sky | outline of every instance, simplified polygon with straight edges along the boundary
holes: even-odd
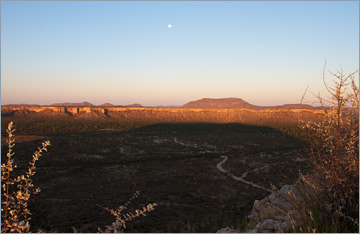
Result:
[[[87,101],[97,105],[107,102],[118,105],[139,103],[145,106],[164,105],[181,105],[196,99],[237,97],[255,105],[280,105],[290,103],[299,103],[305,90],[309,86],[304,102],[311,105],[315,99],[313,93],[326,96],[322,75],[326,59],[326,69],[336,73],[341,68],[346,75],[359,69],[359,1],[280,1],[268,2],[226,1],[171,1],[137,2],[113,1],[47,1],[1,1],[1,105],[22,103],[47,105],[62,102],[80,102]],[[326,77],[330,82],[332,74],[326,73]]]

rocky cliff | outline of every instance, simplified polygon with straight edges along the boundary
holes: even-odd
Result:
[[[296,123],[300,120],[319,120],[323,114],[321,110],[297,109],[270,109],[260,110],[242,109],[208,108],[163,108],[141,107],[73,107],[35,106],[1,106],[2,117],[11,116],[48,117],[48,116],[55,117],[90,118],[110,118],[119,119],[123,121],[135,121],[158,122],[205,122],[226,123],[230,122],[249,123],[255,123],[259,124],[266,123]]]

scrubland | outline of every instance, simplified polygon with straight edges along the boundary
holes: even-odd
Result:
[[[198,113],[198,121],[155,121],[140,117],[136,119],[112,118],[99,119],[34,115],[24,116],[19,115],[3,116],[2,121],[2,155],[10,155],[7,146],[11,148],[12,164],[16,164],[18,168],[11,168],[7,157],[2,156],[2,185],[14,186],[6,180],[10,172],[15,176],[14,185],[22,180],[21,174],[29,175],[28,161],[32,162],[34,153],[43,142],[51,142],[51,146],[46,143],[47,152],[42,151],[43,157],[36,163],[36,174],[32,174],[35,168],[31,169],[31,181],[26,181],[42,189],[26,199],[26,208],[32,213],[20,217],[11,223],[21,227],[17,231],[74,232],[95,232],[114,222],[114,216],[102,207],[116,208],[125,203],[129,211],[156,203],[156,208],[145,216],[126,223],[126,232],[214,232],[227,226],[240,230],[246,230],[247,215],[252,211],[254,200],[260,200],[285,184],[302,183],[307,190],[302,197],[297,197],[294,206],[301,214],[301,218],[293,221],[294,225],[290,231],[311,232],[358,232],[358,173],[358,128],[358,89],[352,76],[346,77],[340,73],[336,75],[328,107],[322,110],[322,114],[306,112],[305,119],[290,112],[279,115],[269,113],[261,118],[251,114],[246,118],[250,121],[231,123],[231,119],[221,123],[214,123],[216,119],[205,123],[201,121],[205,114]],[[10,201],[21,205],[19,214],[24,211],[25,203],[16,195],[12,201],[2,188],[2,231],[9,231],[6,212]],[[11,120],[15,122],[15,136],[8,144],[3,140],[9,134],[4,131]],[[222,171],[216,166],[223,161],[225,155],[228,160],[221,165]],[[240,177],[251,183],[245,183],[233,178]],[[17,190],[13,187],[8,194]],[[325,106],[325,99],[319,97]],[[18,143],[16,135],[21,136]],[[132,199],[135,191],[137,197]],[[132,202],[127,204],[129,197]]]
[[[238,176],[248,170],[247,179],[270,189],[270,181],[280,187],[284,182],[291,182],[296,178],[297,172],[296,168],[288,165],[302,165],[295,160],[301,157],[304,147],[303,142],[269,127],[261,127],[238,124],[183,124],[155,124],[124,131],[97,131],[45,136],[44,140],[50,140],[52,144],[50,149],[37,165],[38,172],[34,178],[34,183],[41,188],[42,192],[31,199],[29,205],[32,215],[32,229],[42,228],[47,231],[71,232],[73,227],[82,232],[96,232],[98,227],[110,224],[114,218],[96,204],[106,207],[116,207],[126,202],[127,198],[131,197],[134,191],[141,190],[141,195],[132,203],[139,207],[150,203],[159,204],[151,214],[128,224],[127,232],[215,232],[224,226],[236,226],[241,224],[252,207],[253,199],[260,199],[269,193],[231,179],[215,167],[222,160],[221,155],[227,155],[230,159],[224,166]],[[31,153],[42,140],[17,143],[14,148],[16,155],[15,159],[20,169],[24,169]],[[286,181],[281,174],[287,175]],[[261,168],[268,164],[268,168]]]

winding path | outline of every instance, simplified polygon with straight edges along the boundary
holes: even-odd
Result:
[[[223,173],[225,173],[232,177],[235,180],[240,181],[244,183],[252,186],[256,188],[264,190],[268,192],[272,192],[272,191],[263,187],[253,183],[244,179],[248,172],[243,173],[241,177],[236,176],[224,169],[222,166],[228,159],[228,157],[223,155],[224,156],[220,156],[224,159],[216,165],[217,169]]]

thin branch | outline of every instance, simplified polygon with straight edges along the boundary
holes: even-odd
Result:
[[[304,93],[303,94],[301,99],[300,104],[302,104],[307,91],[310,85],[308,85]]]
[[[322,78],[323,76],[323,82],[327,90],[331,95],[332,93],[329,89],[328,85],[326,84],[325,77],[325,70],[327,61],[325,59],[325,63],[323,69],[323,73]]]

